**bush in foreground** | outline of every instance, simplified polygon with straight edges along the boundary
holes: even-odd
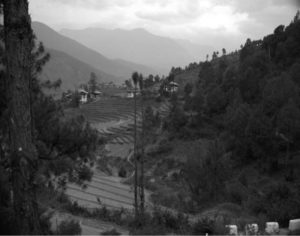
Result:
[[[81,235],[81,230],[82,232],[79,222],[74,220],[69,221],[65,220],[67,221],[62,221],[58,227],[58,234],[63,235]]]
[[[115,229],[114,228],[112,229],[101,233],[100,235],[121,235],[121,233],[120,233]]]

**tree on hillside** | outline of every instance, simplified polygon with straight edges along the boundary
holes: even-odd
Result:
[[[175,78],[175,77],[174,73],[170,73],[168,77],[167,76],[167,81],[170,82],[174,82]]]
[[[224,112],[227,104],[228,102],[226,96],[226,95],[219,86],[215,86],[208,91],[206,98],[206,109],[208,113],[208,114],[212,115],[213,114],[219,114]]]
[[[217,51],[215,52],[213,52],[212,59],[213,60],[217,59],[219,54],[219,52]]]
[[[285,136],[287,140],[285,140],[289,143],[294,143],[294,146],[298,149],[297,147],[300,139],[300,111],[299,107],[295,101],[291,98],[290,98],[288,102],[282,107],[278,113],[277,122],[277,132]]]
[[[203,111],[204,105],[205,103],[204,92],[202,88],[198,88],[195,93],[195,96],[192,97],[190,106],[192,111],[196,111],[198,114],[198,116],[201,116],[201,114]]]
[[[125,84],[127,88],[127,89],[131,89],[133,87],[132,84],[131,80],[125,80]]]
[[[223,47],[222,52],[223,56],[227,55],[226,54],[226,49],[224,48]]]
[[[147,88],[151,87],[155,82],[154,77],[154,76],[150,74],[148,77],[148,78],[145,79],[144,83],[144,87]]]
[[[199,78],[199,82],[204,84],[204,86],[206,86],[215,81],[215,76],[216,72],[215,72],[211,62],[205,62],[201,63],[201,68],[198,76]]]
[[[299,62],[295,62],[290,68],[289,71],[289,75],[290,73],[291,78],[293,81],[294,82],[299,86],[300,86],[300,64]]]
[[[191,95],[191,94],[193,90],[193,85],[191,83],[187,83],[184,88],[185,98],[184,110],[187,111],[192,111],[192,100],[193,100],[190,95]],[[191,115],[191,119],[192,117],[192,113],[190,113]]]
[[[261,107],[257,107],[252,113],[249,119],[248,124],[246,128],[246,135],[249,140],[249,145],[251,149],[251,156],[248,156],[253,160],[258,160],[262,161],[266,164],[270,171],[277,170],[278,166],[278,161],[279,147],[275,136],[276,132],[275,128],[272,123],[272,118],[265,115]]]
[[[89,82],[88,80],[88,85],[89,91],[93,93],[94,92],[96,91],[98,87],[97,78],[96,74],[93,72],[91,72]]]
[[[138,81],[139,89],[142,91],[144,88],[144,79],[142,74],[139,74]]]
[[[58,90],[56,89],[60,88],[61,84],[62,84],[62,80],[60,78],[56,81],[52,82],[49,80],[45,81],[42,83],[41,84],[42,87],[44,88]]]
[[[215,140],[210,143],[208,147],[208,151],[206,155],[201,155],[201,149],[189,156],[183,170],[183,176],[189,189],[192,194],[194,199],[200,204],[209,199],[213,199],[215,201],[219,200],[224,193],[224,183],[229,177],[230,168],[231,168],[228,158],[224,155],[224,151],[222,145],[219,140]]]
[[[193,89],[193,85],[191,83],[187,83],[184,88],[185,96],[186,97],[190,96],[191,92],[192,94]]]
[[[89,90],[89,88],[87,84],[81,84],[80,83],[79,88],[84,90],[87,91]]]
[[[6,56],[5,62],[7,71],[6,70],[7,97],[9,116],[10,146],[12,176],[12,200],[14,208],[15,226],[16,234],[40,234],[41,232],[35,189],[36,178],[36,174],[38,166],[38,158],[36,148],[33,142],[31,107],[31,58],[31,51],[33,40],[30,17],[28,11],[28,0],[4,0],[4,36]]]
[[[155,83],[159,83],[161,79],[160,78],[157,74],[154,78]]]
[[[180,107],[177,96],[176,94],[173,94],[171,98],[171,105],[170,112],[164,124],[165,128],[174,134],[180,134],[179,130],[180,131],[182,131],[183,127],[187,124],[187,118],[184,113],[183,109]]]
[[[289,75],[286,73],[281,74],[281,75],[276,77],[269,80],[265,86],[263,92],[263,99],[262,103],[264,108],[265,115],[266,114],[270,116],[276,115],[281,108],[291,99],[292,99],[299,104],[300,104],[299,89],[295,83],[291,80]]]

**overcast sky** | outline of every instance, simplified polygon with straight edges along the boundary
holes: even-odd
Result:
[[[245,42],[247,38],[257,39],[272,32],[274,28],[280,24],[286,25],[290,23],[300,5],[300,0],[29,0],[32,20],[42,22],[57,30],[64,28],[68,28],[77,29],[89,27],[99,27],[111,29],[118,28],[126,29],[143,28],[154,34],[178,38],[186,39],[200,44],[211,45],[218,49],[224,47],[230,50],[239,48],[239,45]]]

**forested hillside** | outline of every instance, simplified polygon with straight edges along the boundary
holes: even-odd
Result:
[[[300,124],[300,21],[299,12],[288,26],[280,25],[269,35],[260,40],[254,40],[248,39],[239,51],[226,55],[226,49],[221,57],[214,53],[212,60],[191,65],[183,70],[179,68],[172,70],[170,76],[166,79],[178,81],[185,88],[181,88],[178,98],[174,96],[172,100],[173,108],[164,126],[170,140],[180,140],[180,142],[189,142],[195,140],[208,140],[207,153],[202,154],[196,150],[189,155],[182,169],[182,177],[192,197],[187,202],[185,210],[200,212],[208,207],[227,202],[235,204],[239,209],[260,218],[278,221],[284,225],[294,217],[299,217],[300,202],[299,173],[300,161],[299,156]]]

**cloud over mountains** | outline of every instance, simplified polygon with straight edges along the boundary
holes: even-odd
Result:
[[[78,29],[88,27],[99,27],[111,29],[116,28],[128,29],[143,28],[155,34],[177,38],[189,39],[189,40],[203,44],[211,43],[218,47],[226,47],[229,49],[234,49],[244,42],[246,38],[259,38],[266,34],[271,32],[277,25],[289,23],[299,7],[299,1],[295,0],[211,0],[100,0],[30,0],[30,7],[33,20],[37,20],[45,23],[57,29],[66,28]]]

